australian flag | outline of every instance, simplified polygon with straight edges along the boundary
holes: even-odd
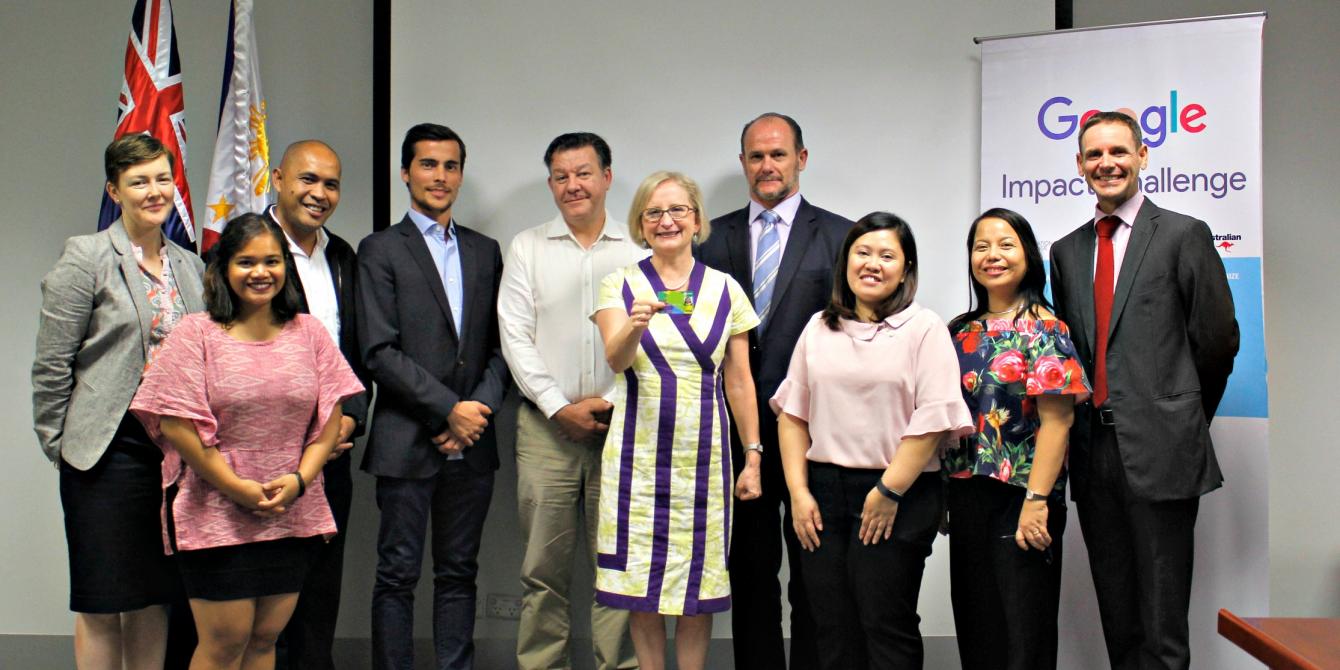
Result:
[[[186,152],[185,113],[181,73],[170,0],[137,0],[131,19],[131,29],[125,55],[125,71],[118,103],[118,114],[114,139],[133,133],[148,133],[163,142],[176,156],[174,175],[175,186],[174,209],[162,228],[169,239],[192,251],[196,250],[194,221],[186,173]],[[97,230],[103,230],[120,217],[120,207],[111,200],[104,188]]]

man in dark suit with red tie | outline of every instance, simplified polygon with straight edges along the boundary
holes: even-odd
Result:
[[[1223,485],[1208,428],[1221,399],[1239,346],[1239,334],[1227,277],[1206,223],[1159,207],[1139,192],[1139,171],[1147,166],[1148,154],[1137,123],[1124,113],[1104,112],[1089,118],[1081,128],[1076,165],[1098,198],[1095,217],[1051,247],[1051,282],[1057,316],[1069,325],[1077,351],[1094,386],[1092,406],[1077,407],[1069,459],[1072,487],[1091,567],[1110,664],[1115,669],[1189,668],[1188,618],[1193,562],[1194,530],[1200,496]]]
[[[454,221],[452,209],[462,182],[466,154],[464,142],[449,128],[435,124],[418,124],[408,131],[402,145],[402,179],[409,189],[410,209],[400,223],[364,238],[359,248],[358,331],[365,365],[377,386],[378,398],[362,468],[376,476],[376,498],[381,515],[377,542],[378,556],[372,606],[373,667],[379,670],[413,668],[413,599],[431,523],[433,567],[433,639],[438,670],[462,670],[472,667],[478,551],[499,463],[493,419],[511,379],[502,355],[496,311],[502,268],[499,243]]]
[[[713,233],[696,251],[697,259],[730,275],[750,294],[762,323],[750,333],[750,364],[757,392],[761,445],[743,445],[732,427],[732,459],[737,476],[744,463],[744,448],[762,449],[762,496],[754,501],[736,501],[728,568],[732,594],[732,629],[737,670],[787,668],[783,641],[779,575],[784,540],[790,568],[788,595],[791,605],[791,669],[818,667],[813,620],[801,576],[800,549],[792,523],[790,501],[777,449],[777,420],[767,404],[786,374],[795,344],[807,321],[830,302],[834,261],[852,221],[812,205],[799,194],[799,176],[809,158],[800,127],[790,116],[768,112],[747,123],[742,132],[740,162],[750,190],[750,204],[711,221]]]

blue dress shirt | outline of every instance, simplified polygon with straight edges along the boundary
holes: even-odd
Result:
[[[435,221],[411,208],[407,214],[423,235],[438,272],[447,297],[456,333],[459,339],[463,330],[463,282],[458,240],[453,219],[445,230]]]

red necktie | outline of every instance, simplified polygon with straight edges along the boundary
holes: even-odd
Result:
[[[1114,216],[1107,216],[1096,223],[1098,242],[1097,258],[1093,284],[1094,288],[1094,303],[1096,328],[1093,385],[1093,403],[1096,408],[1102,406],[1108,397],[1107,374],[1107,353],[1108,335],[1113,306],[1113,296],[1115,279],[1114,252],[1112,237],[1121,220]]]

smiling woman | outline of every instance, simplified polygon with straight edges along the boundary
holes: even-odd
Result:
[[[937,315],[915,303],[918,261],[915,238],[905,220],[884,211],[862,217],[849,231],[834,269],[833,295],[829,306],[811,320],[797,342],[787,375],[769,403],[779,416],[778,435],[796,535],[805,551],[801,558],[817,630],[820,668],[921,668],[923,655],[917,605],[924,565],[939,525],[943,489],[934,456],[943,439],[968,433],[971,423],[957,388],[957,366],[947,331]]]
[[[274,667],[274,642],[292,614],[309,565],[308,554],[337,531],[320,475],[337,439],[342,402],[364,390],[325,328],[314,316],[299,314],[292,259],[280,228],[264,214],[245,214],[227,223],[205,277],[207,313],[186,317],[149,371],[130,408],[164,452],[164,544],[176,554],[201,641],[192,662],[192,668]]]
[[[963,398],[974,417],[975,432],[945,450],[941,460],[948,475],[951,595],[962,666],[969,670],[1002,667],[1056,668],[1057,664],[1057,622],[1062,562],[1062,540],[1066,519],[1065,500],[1067,435],[1076,403],[1085,401],[1090,392],[1066,325],[1055,318],[1044,294],[1046,279],[1040,250],[1028,220],[1012,210],[994,208],[977,217],[968,230],[969,271],[975,303],[973,309],[955,318],[950,326],[956,345]]]
[[[596,601],[606,606],[630,611],[630,632],[641,667],[663,668],[666,639],[664,617],[675,617],[677,658],[681,668],[704,668],[713,614],[729,609],[731,601],[726,558],[730,535],[731,490],[741,501],[760,497],[759,431],[755,389],[749,366],[748,331],[760,323],[745,292],[732,277],[693,260],[692,241],[707,236],[707,220],[698,184],[680,173],[657,172],[645,178],[634,195],[628,223],[632,239],[652,249],[652,257],[604,277],[593,317],[604,341],[607,361],[615,373],[617,401],[603,452],[596,585]],[[733,483],[726,398],[748,451],[742,473]]]
[[[105,150],[106,192],[122,210],[121,218],[102,232],[70,238],[56,266],[42,280],[43,303],[32,370],[34,426],[44,452],[60,468],[60,490],[69,553],[70,609],[76,612],[75,653],[79,667],[110,666],[147,667],[162,662],[167,621],[165,605],[179,595],[176,566],[162,554],[158,517],[160,453],[127,409],[145,369],[186,314],[202,309],[201,262],[196,256],[166,240],[160,228],[173,209],[175,158],[157,138],[135,133],[113,141]]]

